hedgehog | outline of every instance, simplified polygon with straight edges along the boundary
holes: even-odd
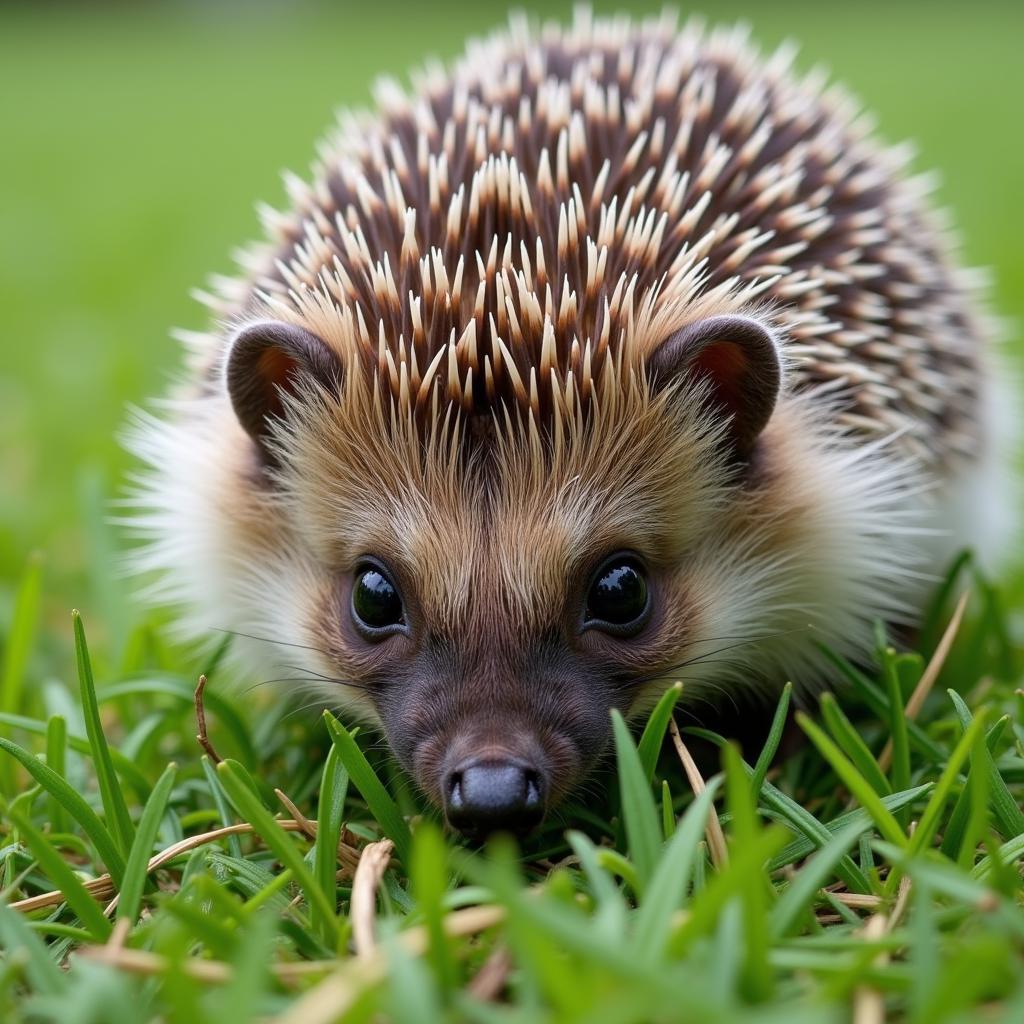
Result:
[[[1006,480],[993,327],[980,277],[960,267],[948,220],[930,204],[931,179],[910,173],[910,150],[883,146],[856,103],[819,73],[797,74],[791,46],[763,56],[742,28],[707,28],[700,21],[600,19],[580,10],[568,26],[516,19],[449,66],[430,64],[406,85],[380,83],[373,112],[342,113],[307,181],[287,176],[288,210],[261,209],[267,240],[243,252],[239,277],[212,282],[210,331],[187,335],[187,377],[155,413],[139,413],[131,445],[145,463],[130,519],[145,541],[133,557],[189,636],[231,630],[242,667],[381,729],[392,755],[452,826],[470,836],[501,829],[525,835],[596,768],[609,747],[613,709],[633,721],[679,680],[685,707],[731,702],[756,719],[787,680],[805,702],[831,680],[825,647],[860,662],[871,655],[874,621],[911,625],[932,575],[960,545],[1005,543]]]

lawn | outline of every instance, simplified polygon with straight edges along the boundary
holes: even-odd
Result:
[[[280,168],[304,169],[336,105],[367,102],[374,74],[402,72],[425,55],[454,56],[465,37],[503,19],[497,5],[447,6],[262,5],[14,6],[0,9],[0,293],[0,747],[0,905],[0,948],[0,1021],[111,1024],[148,1021],[663,1021],[1024,1021],[1024,694],[1021,690],[1022,573],[1010,563],[992,581],[962,560],[938,589],[913,651],[895,650],[880,630],[875,666],[836,665],[836,699],[801,725],[808,738],[797,754],[769,768],[779,730],[764,749],[739,753],[712,734],[670,733],[671,696],[632,738],[621,727],[601,796],[571,806],[518,853],[504,845],[470,851],[446,837],[382,756],[376,741],[251,684],[222,678],[218,637],[205,652],[177,648],[162,631],[165,615],[138,603],[117,570],[122,541],[106,518],[131,463],[115,443],[127,407],[160,392],[179,367],[169,327],[201,327],[204,312],[187,294],[212,272],[229,272],[231,248],[256,233],[254,200],[281,201]],[[970,5],[705,4],[708,16],[746,17],[766,44],[795,36],[809,64],[821,60],[877,111],[884,136],[918,142],[920,167],[941,171],[940,199],[955,210],[969,262],[993,269],[996,310],[1010,325],[1024,313],[1024,259],[1020,244],[1024,142],[1018,130],[1024,11],[984,1]],[[205,671],[210,753],[196,743],[194,685]],[[680,763],[689,749],[703,749],[707,787]]]

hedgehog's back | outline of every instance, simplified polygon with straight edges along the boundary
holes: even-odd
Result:
[[[399,403],[431,412],[447,396],[470,412],[487,411],[503,400],[547,417],[578,395],[583,405],[679,324],[709,312],[758,306],[781,326],[795,364],[794,387],[824,385],[846,394],[844,423],[875,434],[904,429],[907,445],[941,459],[973,451],[979,326],[964,274],[954,268],[940,220],[927,208],[923,181],[905,176],[905,154],[872,143],[851,102],[813,75],[800,81],[790,73],[788,51],[762,60],[737,30],[707,33],[693,21],[678,32],[670,22],[594,21],[582,16],[570,27],[533,33],[521,25],[472,47],[451,73],[431,68],[408,95],[390,83],[380,87],[378,117],[349,116],[323,150],[312,185],[290,181],[291,212],[267,215],[273,244],[251,253],[252,278],[224,292],[220,311],[235,316],[252,304],[253,287],[302,315],[337,319],[337,332],[323,331]]]

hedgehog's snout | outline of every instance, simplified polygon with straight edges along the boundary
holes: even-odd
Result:
[[[475,838],[502,831],[520,835],[530,832],[543,819],[548,787],[544,774],[531,764],[517,758],[474,758],[464,760],[445,773],[442,789],[445,813],[450,823],[466,835]]]
[[[463,672],[447,673],[429,683],[417,674],[377,706],[390,747],[420,789],[454,829],[475,840],[500,831],[525,839],[591,770],[607,748],[611,737],[609,708],[616,705],[615,696],[600,675],[577,666],[548,664],[546,668],[537,662],[530,668]]]

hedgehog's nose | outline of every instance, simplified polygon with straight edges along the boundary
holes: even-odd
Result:
[[[544,813],[544,788],[539,772],[515,760],[488,760],[472,759],[461,763],[447,775],[445,782],[445,809],[450,823],[468,836],[478,837],[497,831],[505,831],[520,835],[527,833],[540,822]]]

